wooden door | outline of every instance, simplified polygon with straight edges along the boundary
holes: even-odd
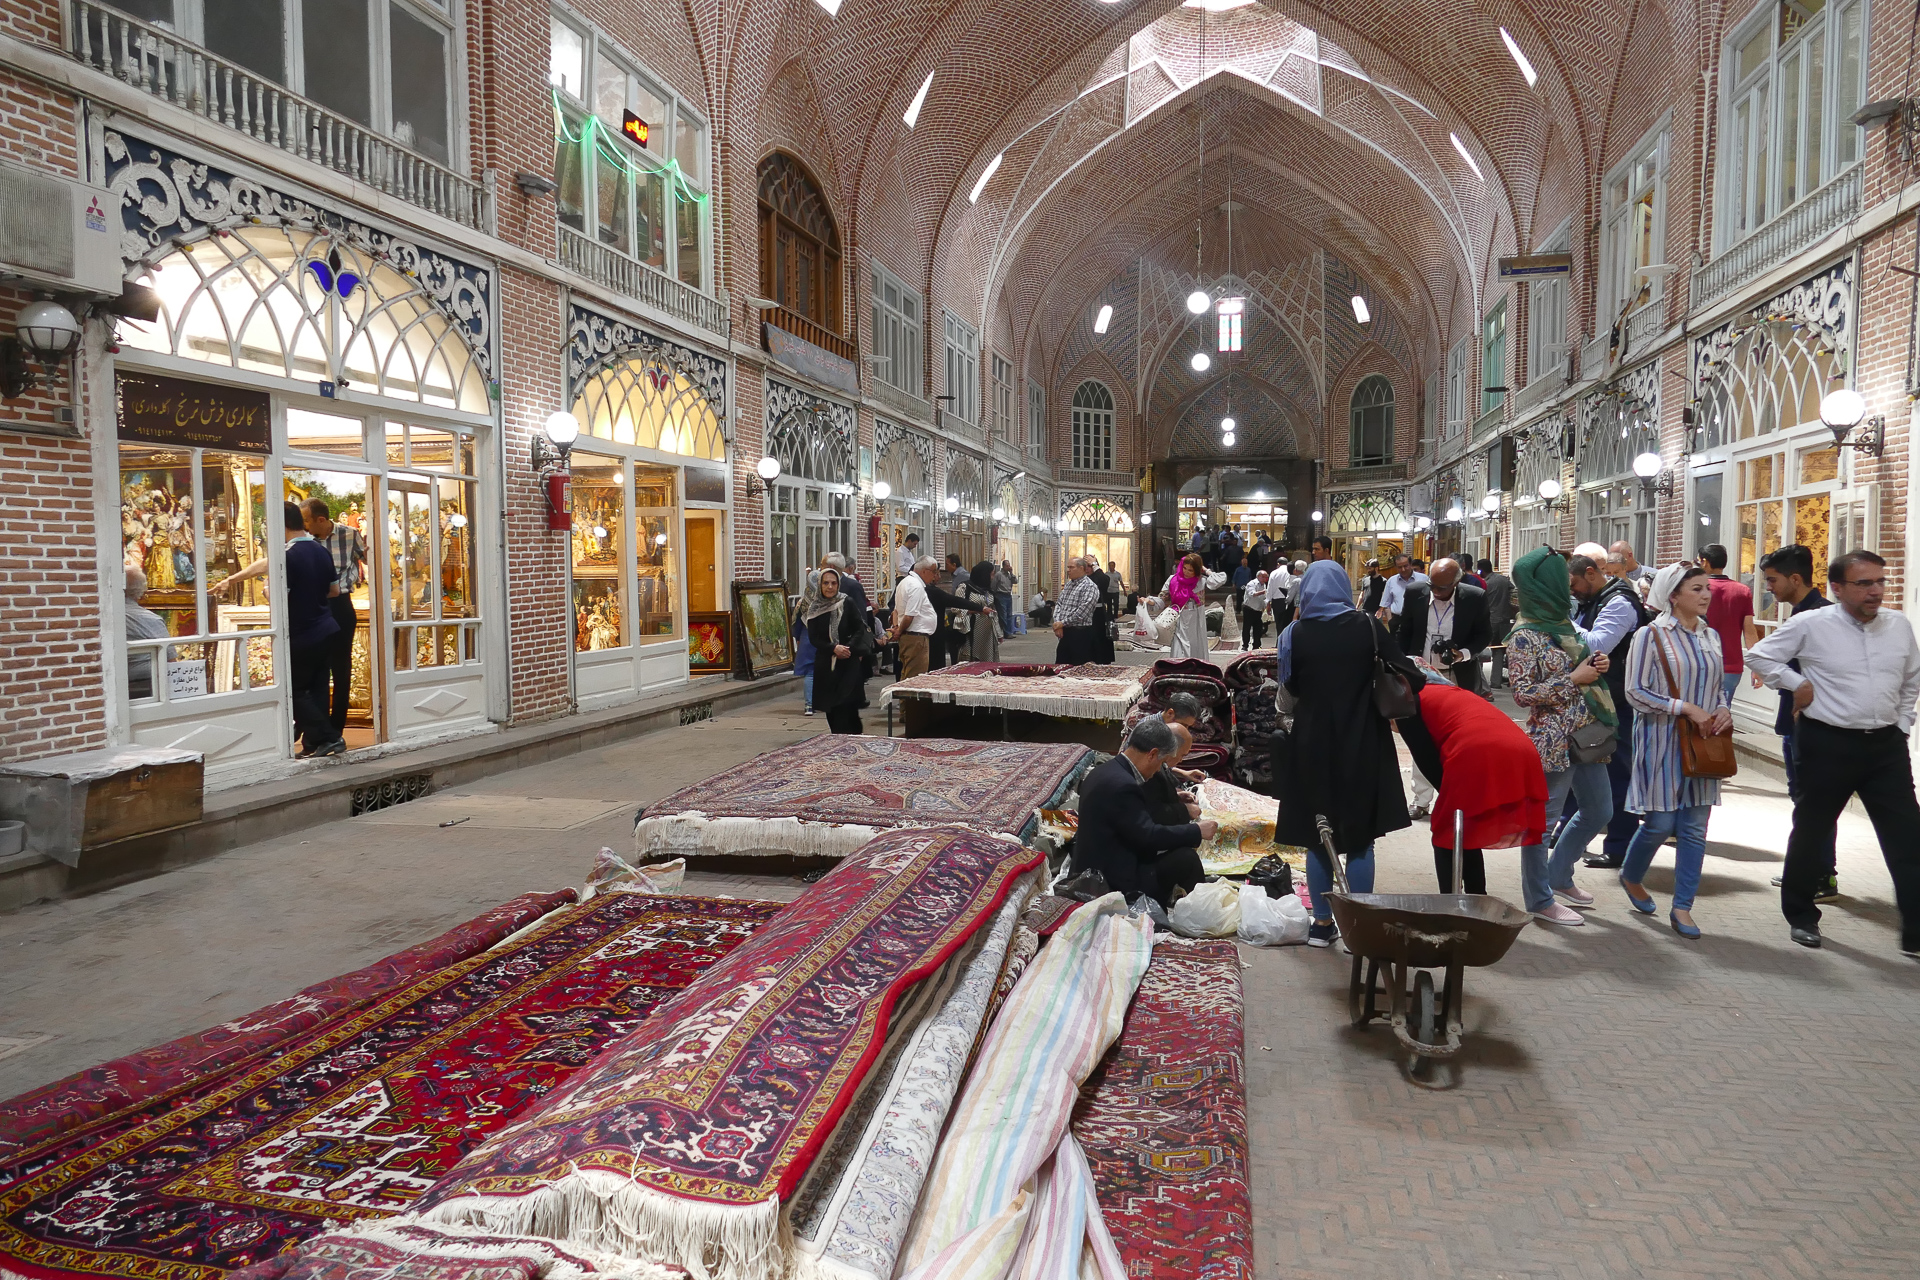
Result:
[[[688,590],[688,609],[695,612],[711,612],[717,609],[716,521],[711,517],[688,517],[686,523]]]

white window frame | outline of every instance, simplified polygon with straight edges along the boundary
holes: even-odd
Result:
[[[1011,363],[997,351],[990,351],[990,364],[992,388],[991,412],[993,435],[1012,444],[1013,438],[1014,413],[1013,398],[1013,368]]]
[[[924,386],[920,365],[923,348],[925,307],[921,296],[878,262],[872,262],[870,275],[871,295],[870,313],[872,354],[887,359],[875,369],[875,376],[883,383],[914,396],[922,395]],[[905,306],[887,303],[887,289],[891,289],[903,300],[912,299],[911,316]]]
[[[1100,379],[1086,379],[1075,390],[1072,408],[1072,467],[1077,470],[1113,470],[1114,450],[1115,399],[1110,388]],[[1081,405],[1081,393],[1089,387],[1095,387],[1105,399],[1105,405]]]
[[[601,122],[623,155],[641,156],[662,162],[678,158],[677,132],[688,119],[700,131],[698,175],[679,171],[703,212],[699,238],[701,269],[698,291],[712,295],[715,285],[711,206],[712,128],[706,114],[595,25],[557,5],[551,9],[551,21],[571,28],[583,41],[581,92],[590,94],[597,79],[598,59],[607,58],[638,79],[664,104],[672,128],[658,153],[641,151],[621,135],[617,124]],[[582,163],[583,227],[573,228],[604,249],[679,280],[679,201],[670,185],[663,198],[665,266],[652,267],[639,252],[634,224],[637,183],[631,183],[627,207],[629,250],[623,251],[599,239],[597,222],[599,166],[590,154]],[[575,128],[574,114],[582,120],[596,115],[591,102],[558,85],[550,86],[567,110],[567,126]],[[581,145],[592,144],[589,136]]]
[[[1469,399],[1468,379],[1472,362],[1472,349],[1478,335],[1463,338],[1448,352],[1446,370],[1446,402],[1441,434],[1442,439],[1451,439],[1466,428]]]
[[[980,419],[980,342],[978,332],[950,310],[943,310],[945,334],[946,378],[947,411],[958,421],[970,426],[978,426]]]
[[[1475,399],[1476,417],[1495,411],[1505,402],[1509,392],[1492,393],[1485,388],[1494,385],[1511,387],[1512,345],[1509,298],[1504,296],[1484,315],[1480,328],[1481,374]],[[1501,367],[1498,371],[1488,367],[1489,349],[1495,340],[1493,330],[1497,320],[1499,328],[1498,338]]]
[[[1044,453],[1046,433],[1045,389],[1039,382],[1030,379],[1027,383],[1027,451],[1031,454],[1039,455]]]
[[[1567,337],[1569,277],[1564,275],[1534,278],[1528,285],[1527,382],[1564,374],[1567,364],[1569,344]],[[1571,221],[1571,217],[1561,224],[1538,251],[1543,254],[1568,253],[1571,245]]]
[[[461,107],[466,101],[464,7],[458,0],[367,0],[369,72],[369,129],[393,139],[390,10],[399,7],[428,25],[440,28],[446,36],[447,156],[443,161],[409,144],[395,142],[437,164],[459,171],[467,166],[465,119]],[[280,0],[283,20],[282,77],[277,81],[293,92],[314,99],[305,75],[303,0]],[[205,0],[173,0],[174,26],[179,38],[205,48]],[[248,69],[264,81],[272,78]]]
[[[1600,328],[1604,331],[1626,316],[1625,308],[1636,299],[1641,287],[1632,274],[1640,266],[1661,262],[1664,254],[1669,163],[1670,120],[1664,118],[1643,136],[1627,157],[1607,173],[1602,189],[1603,200]],[[1648,233],[1648,261],[1644,264],[1634,262],[1632,213],[1644,196],[1651,198],[1651,223]],[[1667,272],[1649,272],[1647,297],[1633,311],[1658,304],[1664,296]],[[1649,172],[1645,182],[1634,183],[1636,167],[1644,164]],[[1631,188],[1624,202],[1617,196],[1616,187],[1624,181]]]
[[[1868,67],[1867,38],[1871,30],[1870,0],[1830,3],[1781,44],[1779,0],[1764,0],[1732,26],[1722,48],[1720,144],[1717,164],[1716,237],[1721,252],[1744,239],[1861,162],[1865,154],[1864,132],[1849,119],[1866,98]],[[1809,173],[1806,110],[1794,124],[1797,173],[1792,200],[1786,199],[1780,177],[1784,119],[1782,63],[1795,62],[1799,89],[1804,89],[1810,63],[1803,52],[1818,42],[1822,73],[1817,162]],[[1859,78],[1851,87],[1841,84],[1843,13],[1858,12]],[[1739,75],[1739,55],[1745,43],[1765,33],[1770,51],[1745,77]],[[1757,115],[1766,134],[1756,147],[1748,145]],[[1752,169],[1757,158],[1763,167],[1756,192]],[[1761,203],[1758,217],[1744,216],[1753,214],[1757,196]]]

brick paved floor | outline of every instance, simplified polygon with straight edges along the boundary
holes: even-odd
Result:
[[[1581,873],[1600,901],[1580,930],[1531,926],[1501,965],[1468,973],[1467,1046],[1452,1088],[1412,1086],[1387,1028],[1349,1029],[1344,1008],[1350,959],[1338,951],[1244,949],[1257,1275],[1261,1277],[1910,1277],[1920,1274],[1920,1187],[1909,1159],[1920,1146],[1920,964],[1898,955],[1889,882],[1864,818],[1843,818],[1840,874],[1847,898],[1827,912],[1827,949],[1811,954],[1789,944],[1768,879],[1777,870],[1789,817],[1776,783],[1748,776],[1716,811],[1696,918],[1707,937],[1689,944],[1658,919],[1632,916],[1606,873]],[[522,890],[578,881],[599,844],[625,848],[626,808],[572,830],[404,827],[349,820],[104,894],[0,917],[0,1097],[256,1007],[430,935]],[[492,795],[642,802],[824,725],[773,705],[496,777],[465,789]],[[1423,892],[1433,881],[1423,828],[1380,842],[1380,888]],[[790,877],[692,877],[695,890],[789,899],[803,887]],[[1491,892],[1517,900],[1516,854],[1489,854]],[[1008,657],[1043,656],[1048,638],[1010,641]],[[1663,901],[1670,886],[1670,855],[1648,879]]]

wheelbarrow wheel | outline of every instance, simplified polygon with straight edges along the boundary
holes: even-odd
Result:
[[[1445,1041],[1444,1029],[1441,1023],[1441,1011],[1430,970],[1418,970],[1415,979],[1410,1020],[1414,1039],[1423,1044],[1439,1044]]]

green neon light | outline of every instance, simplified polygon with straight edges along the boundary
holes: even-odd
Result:
[[[591,140],[595,154],[620,169],[630,178],[640,175],[651,177],[668,175],[677,198],[702,203],[710,200],[710,195],[696,190],[688,181],[676,160],[668,157],[659,167],[649,167],[635,160],[626,144],[613,142],[597,117],[590,113],[584,116],[580,132],[576,134],[569,126],[567,114],[557,90],[552,91],[556,135],[571,145],[583,147]]]

